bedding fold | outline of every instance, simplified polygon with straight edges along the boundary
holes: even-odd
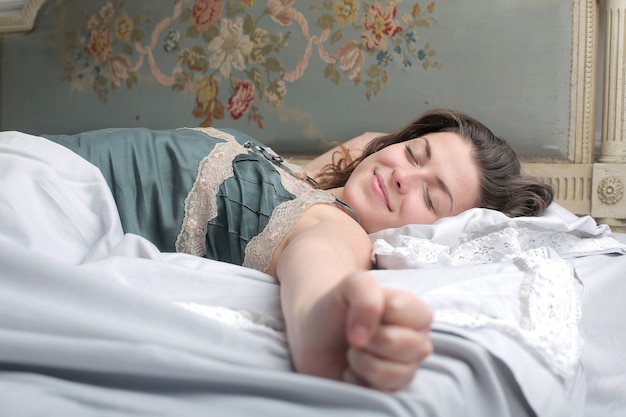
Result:
[[[279,286],[271,276],[251,269],[183,254],[160,252],[152,243],[134,234],[123,234],[112,196],[103,177],[71,151],[40,138],[13,132],[0,133],[0,368],[0,415],[29,416],[45,411],[48,415],[79,416],[203,416],[209,413],[226,416],[270,415],[277,416],[318,416],[321,411],[334,416],[525,416],[576,416],[584,414],[585,376],[580,363],[580,344],[574,344],[569,357],[559,344],[541,344],[531,337],[545,306],[554,308],[557,319],[569,324],[557,333],[542,332],[564,344],[579,340],[580,286],[573,264],[579,259],[624,249],[611,240],[610,231],[585,219],[574,219],[557,207],[528,230],[533,233],[541,229],[608,244],[602,247],[575,246],[568,252],[544,243],[536,247],[509,246],[496,257],[450,265],[455,244],[484,245],[489,234],[503,233],[512,224],[486,211],[470,211],[457,218],[466,225],[446,221],[418,230],[413,227],[384,231],[381,238],[394,250],[401,247],[402,236],[423,239],[446,248],[448,258],[437,256],[413,264],[393,253],[400,269],[382,269],[371,272],[382,285],[410,290],[436,308],[432,337],[435,349],[407,390],[391,395],[296,373],[292,370],[281,311]],[[556,304],[545,304],[548,295],[557,297]]]

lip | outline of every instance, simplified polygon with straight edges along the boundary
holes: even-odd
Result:
[[[390,212],[391,210],[389,203],[387,190],[383,180],[379,173],[374,172],[371,179],[371,184],[373,189],[375,193],[381,200]]]

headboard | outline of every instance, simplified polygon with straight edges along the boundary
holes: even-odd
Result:
[[[350,0],[299,2],[284,0],[133,0],[28,0],[21,15],[0,17],[1,44],[0,91],[0,129],[40,133],[67,133],[114,126],[165,128],[206,125],[234,127],[256,137],[283,153],[312,155],[325,150],[334,140],[344,140],[364,131],[391,131],[431,107],[449,107],[464,111],[486,123],[497,134],[507,139],[523,158],[526,172],[542,177],[556,189],[556,201],[577,214],[590,214],[615,228],[626,227],[626,200],[623,196],[626,177],[624,46],[625,29],[621,19],[626,9],[626,0],[531,0],[506,2],[451,0],[412,0],[359,2]]]

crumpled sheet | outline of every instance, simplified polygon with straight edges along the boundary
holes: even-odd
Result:
[[[320,412],[335,416],[472,416],[501,415],[575,416],[584,414],[585,377],[579,365],[571,378],[564,379],[548,367],[544,359],[517,338],[496,328],[473,329],[449,323],[436,323],[431,335],[436,350],[424,363],[412,384],[402,392],[389,394],[295,373],[291,368],[277,284],[270,276],[253,270],[183,254],[162,253],[141,237],[122,233],[110,193],[97,170],[68,151],[38,138],[13,132],[0,133],[0,394],[0,416],[50,415],[55,416],[204,416],[209,415],[232,416],[266,415],[279,416],[318,416]],[[470,272],[490,267],[492,277],[520,274],[511,265],[500,262],[492,265],[372,271],[382,285],[399,286],[425,297],[437,287],[440,299],[446,299],[444,287],[454,289]]]

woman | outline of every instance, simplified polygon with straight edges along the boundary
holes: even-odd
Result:
[[[239,132],[213,129],[166,132],[115,130],[92,132],[71,137],[50,137],[69,147],[99,167],[111,186],[125,231],[144,235],[163,250],[176,250],[256,268],[274,276],[281,283],[281,299],[294,366],[300,372],[359,384],[385,391],[400,390],[412,380],[419,365],[432,349],[428,335],[432,313],[426,305],[407,293],[379,287],[367,271],[372,268],[369,233],[410,223],[431,223],[444,216],[452,216],[475,206],[500,210],[510,215],[540,215],[552,200],[552,190],[537,180],[520,175],[520,164],[511,148],[476,120],[448,109],[428,112],[398,132],[371,140],[368,134],[348,144],[356,147],[332,164],[334,152],[327,153],[305,167],[308,176],[283,161],[268,148]],[[354,150],[367,141],[363,151]]]

